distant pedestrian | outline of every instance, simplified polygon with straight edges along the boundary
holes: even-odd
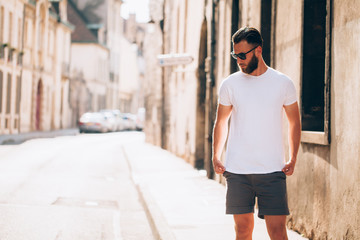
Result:
[[[257,197],[259,210],[258,217],[265,219],[268,232],[271,239],[287,239],[286,226],[286,217],[289,213],[287,201],[286,177],[293,174],[300,142],[301,128],[300,117],[295,86],[289,77],[267,66],[262,57],[263,41],[261,35],[257,29],[249,27],[244,27],[236,32],[232,37],[233,46],[232,57],[236,59],[237,63],[241,70],[227,77],[220,86],[217,114],[213,134],[213,153],[212,160],[216,174],[223,174],[227,181],[226,213],[234,216],[236,235],[236,240],[251,239],[254,226],[254,212],[255,198]],[[289,160],[286,164],[282,131],[283,119],[283,108],[289,124]],[[220,159],[228,134],[228,123],[231,114],[230,127],[226,151],[225,166]]]

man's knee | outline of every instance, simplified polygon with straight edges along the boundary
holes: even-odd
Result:
[[[240,236],[246,236],[250,234],[252,234],[253,228],[252,224],[250,223],[244,223],[242,224],[235,224],[235,230],[237,235]]]
[[[282,240],[286,240],[287,238],[286,226],[285,222],[286,218],[285,216],[283,217],[277,216],[279,217],[271,217],[265,216],[266,223],[268,232],[271,239]]]
[[[250,239],[254,226],[254,218],[252,213],[250,213],[248,214],[234,215],[235,223],[235,229],[237,237],[237,238],[246,239]]]

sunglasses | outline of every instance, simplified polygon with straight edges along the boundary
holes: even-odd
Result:
[[[234,50],[233,52],[232,50],[231,55],[236,61],[238,57],[239,58],[242,60],[246,60],[246,54],[250,53],[252,51],[258,47],[257,45],[256,47],[252,48],[252,49],[245,53],[241,53],[235,54]]]

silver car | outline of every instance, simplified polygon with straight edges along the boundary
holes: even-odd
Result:
[[[113,126],[112,131],[120,131],[124,129],[124,122],[122,117],[121,114],[120,110],[114,109],[103,109],[99,112],[104,114],[108,117],[112,119],[108,119],[111,120],[113,122]]]
[[[79,129],[80,133],[91,132],[97,132],[104,133],[110,131],[111,131],[112,126],[104,114],[98,113],[92,113],[88,112],[88,113],[83,114],[79,120],[78,125],[79,123]]]

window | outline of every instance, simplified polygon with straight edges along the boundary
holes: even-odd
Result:
[[[19,75],[17,78],[16,93],[16,114],[19,114],[20,110],[20,106],[21,90],[21,79]]]
[[[270,63],[271,57],[271,42],[272,14],[272,0],[261,0],[261,33],[263,40],[263,48],[262,55],[265,62],[269,67],[271,63],[271,61]]]
[[[6,109],[6,113],[9,114],[11,109],[11,84],[12,78],[11,74],[8,74],[7,85],[7,96]]]
[[[22,45],[22,22],[20,17],[18,20],[18,37],[17,42],[18,40],[17,44],[18,42],[18,50],[20,50]]]
[[[0,8],[0,43],[2,44],[4,40],[3,33],[4,35],[4,8],[2,5]]]
[[[38,34],[38,50],[40,51],[44,48],[42,48],[45,43],[44,39],[45,35],[45,20],[46,12],[44,4],[42,4],[40,8],[40,19],[38,27],[39,27]]]
[[[302,77],[301,101],[302,129],[304,131],[324,132],[329,143],[329,118],[330,115],[329,108],[330,67],[330,43],[331,29],[330,24],[331,4],[331,0],[319,0],[315,1],[311,0],[304,0],[303,44]]]
[[[55,46],[54,36],[55,34],[53,28],[51,28],[50,30],[49,28],[48,35],[48,52],[49,56],[53,56],[54,52],[54,44]]]
[[[9,31],[9,38],[8,36],[9,41],[7,42],[9,42],[8,51],[8,61],[11,62],[13,58],[14,48],[12,35],[13,27],[14,27],[13,24],[12,17],[13,19],[13,15],[10,11],[9,16],[9,28],[8,33]]]
[[[12,17],[13,19],[13,15],[10,11],[9,16],[9,27],[8,32],[9,34],[8,41],[11,47],[12,46],[13,46],[12,42],[13,40],[12,35],[13,25],[13,21]]]
[[[24,34],[23,32],[24,40],[24,44],[25,46],[23,47],[27,47],[31,44],[29,44],[28,29],[29,25],[28,27],[28,21],[24,20]]]
[[[0,10],[0,59],[4,58],[5,56],[5,46],[3,45],[4,43],[4,35],[3,37],[4,33],[4,7],[1,7]]]

